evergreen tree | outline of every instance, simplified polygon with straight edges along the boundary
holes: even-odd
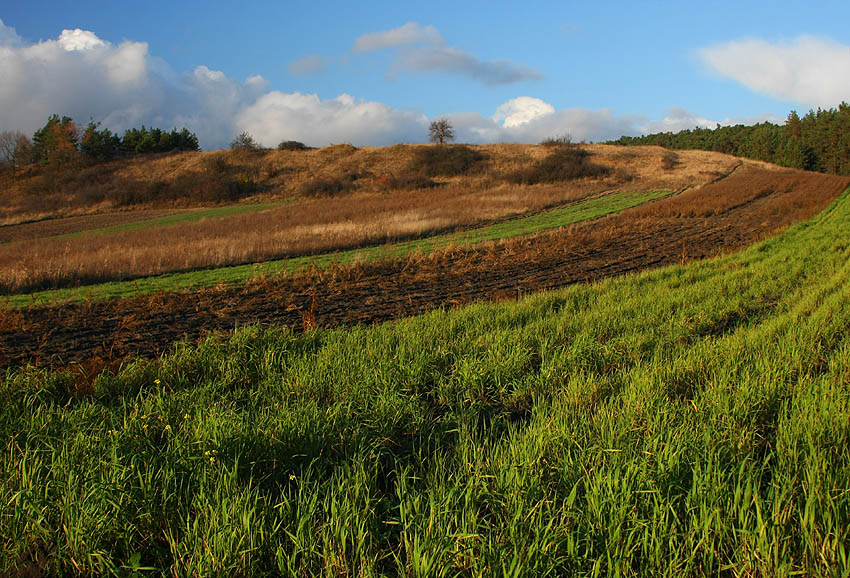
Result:
[[[52,114],[42,129],[35,131],[32,141],[33,145],[33,161],[44,164],[51,163],[64,164],[76,158],[77,154],[78,134],[76,126],[70,117],[64,116],[60,118],[57,114]]]
[[[837,109],[824,109],[811,110],[801,118],[795,110],[790,112],[783,126],[767,122],[749,126],[741,125],[681,131],[677,133],[659,133],[636,137],[621,137],[612,143],[622,145],[657,145],[673,149],[705,149],[761,160],[795,168],[846,175],[850,175],[850,105],[843,101]]]
[[[103,162],[114,159],[120,153],[120,138],[108,129],[97,130],[101,124],[90,121],[86,128],[80,141],[80,151],[87,157],[94,160]]]

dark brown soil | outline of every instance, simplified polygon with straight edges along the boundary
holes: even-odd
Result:
[[[32,309],[16,313],[6,311],[0,325],[0,366],[53,365],[154,355],[167,351],[177,339],[197,339],[205,334],[254,323],[287,325],[295,329],[379,322],[442,307],[456,306],[480,300],[500,300],[538,291],[711,256],[739,249],[770,235],[795,222],[813,217],[850,184],[847,178],[769,168],[748,163],[724,180],[613,215],[560,230],[466,249],[451,249],[435,254],[396,261],[364,264],[269,279],[239,287],[205,289],[196,292],[166,293],[137,298]]]

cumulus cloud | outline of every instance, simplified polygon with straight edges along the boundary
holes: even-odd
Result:
[[[550,115],[555,112],[555,108],[550,104],[538,98],[525,96],[521,96],[508,101],[500,106],[499,106],[493,118],[494,121],[499,122],[501,121],[503,126],[507,128],[519,126],[544,116]]]
[[[21,43],[21,39],[14,28],[6,26],[0,18],[0,46],[16,45]]]
[[[648,134],[663,132],[676,132],[698,128],[715,128],[718,122],[695,115],[680,107],[673,107],[667,110],[666,116],[662,119],[648,122],[641,126],[641,133]]]
[[[786,118],[781,118],[771,113],[763,113],[755,116],[739,117],[727,117],[719,123],[722,126],[747,125],[753,125],[768,122],[775,124],[783,124],[786,122]]]
[[[681,107],[671,107],[663,119],[646,122],[639,127],[640,134],[650,134],[662,132],[676,132],[698,128],[707,128],[712,129],[718,126],[753,125],[760,123],[769,122],[775,124],[783,124],[786,120],[769,113],[764,113],[759,115],[747,117],[727,117],[721,121],[711,120],[694,114]]]
[[[262,96],[252,105],[241,111],[236,117],[236,127],[252,134],[256,140],[266,146],[273,146],[283,140],[295,140],[316,146],[345,142],[361,145],[381,145],[400,142],[422,141],[427,131],[427,118],[423,115],[396,109],[380,102],[355,100],[352,96],[344,94],[332,99],[321,100],[316,94],[288,93],[273,91]]]
[[[96,36],[93,32],[79,29],[69,30],[62,30],[57,42],[65,51],[82,51],[100,47],[107,46],[105,42]]]
[[[355,39],[354,50],[360,53],[399,48],[395,62],[387,77],[393,78],[402,72],[417,74],[440,72],[447,72],[473,79],[487,85],[509,84],[542,78],[542,74],[533,68],[506,60],[484,61],[473,55],[447,45],[440,33],[432,26],[423,27],[414,22],[409,22],[404,25],[394,29],[366,34]]]
[[[288,67],[291,74],[296,75],[303,75],[315,73],[323,71],[326,65],[323,59],[317,55],[310,55],[308,56],[291,62]]]
[[[262,145],[273,146],[283,140],[297,140],[316,146],[345,142],[357,145],[380,145],[427,140],[428,117],[418,112],[396,108],[380,102],[357,99],[349,94],[323,99],[315,94],[269,91],[268,82],[258,74],[239,82],[221,71],[202,65],[187,73],[176,73],[167,63],[149,54],[147,43],[130,41],[113,44],[86,30],[65,30],[56,38],[34,43],[24,42],[13,29],[0,23],[0,129],[31,133],[43,124],[51,113],[66,114],[84,124],[91,117],[117,132],[143,124],[165,128],[185,126],[197,134],[204,149],[226,146],[240,131],[248,131]],[[612,110],[558,109],[542,99],[530,96],[519,96],[499,105],[490,117],[476,112],[446,114],[453,124],[459,142],[480,143],[507,141],[531,143],[568,134],[575,140],[599,141],[652,131],[711,126],[715,123],[679,108],[671,109],[664,120],[652,122],[641,116],[615,114]],[[441,44],[436,29],[415,25],[387,32],[363,42],[364,47],[420,46],[408,43],[425,43],[426,53],[419,53],[421,69],[446,70],[459,66],[466,75],[510,80],[510,67],[500,68],[493,63],[483,63]],[[462,63],[454,65],[441,60],[425,65],[427,50]]]
[[[417,22],[409,22],[395,29],[364,34],[355,40],[354,51],[359,52],[371,52],[397,46],[410,45],[422,43],[429,44],[443,44],[443,39],[439,32],[431,25],[421,27]]]
[[[477,113],[450,114],[446,115],[455,128],[458,141],[472,143],[509,142],[537,143],[548,138],[568,135],[575,141],[601,141],[615,139],[623,135],[639,135],[639,123],[646,119],[636,115],[618,115],[609,109],[596,110],[576,108],[558,110],[550,104],[538,98],[523,96],[508,101],[500,106],[492,117],[486,117]]]
[[[30,133],[42,125],[52,112],[67,115],[84,124],[91,117],[116,132],[143,124],[169,128],[186,126],[196,132],[203,146],[210,148],[226,144],[234,135],[234,118],[238,112],[268,90],[266,81],[260,76],[254,76],[241,83],[228,78],[223,72],[200,66],[189,74],[177,74],[164,62],[150,55],[147,43],[129,41],[113,44],[98,37],[94,32],[80,29],[62,31],[58,38],[27,44],[10,28],[0,22],[0,123],[0,127]]]
[[[850,92],[850,46],[827,39],[810,36],[801,36],[793,40],[772,43],[761,39],[750,39],[730,42],[703,48],[699,54],[704,63],[719,74],[734,79],[754,91],[784,100],[788,100],[809,106],[832,107],[847,99]]]

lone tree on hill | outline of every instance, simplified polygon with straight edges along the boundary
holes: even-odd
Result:
[[[259,146],[250,134],[246,130],[237,136],[230,144],[230,149],[256,150],[260,148]]]
[[[430,141],[441,144],[447,141],[452,141],[455,137],[453,128],[449,121],[445,118],[441,118],[431,122],[429,129]]]

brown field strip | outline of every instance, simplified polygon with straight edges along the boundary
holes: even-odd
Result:
[[[614,215],[561,230],[465,249],[454,249],[404,260],[369,263],[266,279],[237,288],[217,288],[185,293],[168,293],[123,300],[37,308],[16,312],[0,311],[0,366],[59,365],[96,359],[111,361],[136,356],[153,356],[166,351],[179,339],[193,340],[210,333],[252,323],[284,324],[298,331],[306,327],[380,322],[441,307],[455,306],[481,300],[496,300],[714,255],[739,249],[819,212],[850,184],[847,178],[777,169],[748,162],[726,179]]]

